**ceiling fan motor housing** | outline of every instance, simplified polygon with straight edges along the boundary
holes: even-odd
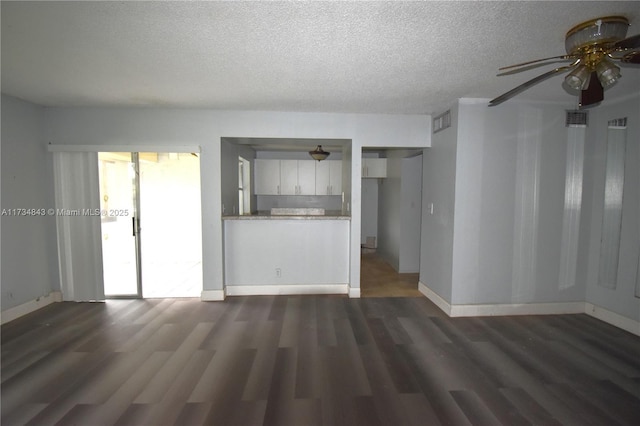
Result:
[[[594,19],[577,25],[567,32],[565,39],[565,47],[568,54],[593,56],[592,60],[604,57],[609,49],[611,44],[624,39],[626,35],[629,24],[628,20],[624,17],[620,16],[610,16]]]

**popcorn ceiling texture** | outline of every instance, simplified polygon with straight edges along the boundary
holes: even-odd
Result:
[[[456,98],[471,97],[490,99],[555,66],[551,65],[507,77],[496,77],[497,67],[564,53],[564,33],[575,24],[602,15],[623,14],[632,22],[628,35],[640,33],[640,11],[636,2],[181,2],[2,2],[2,92],[45,106],[110,106],[133,105],[211,109],[414,114],[436,113],[447,108]],[[518,97],[570,103],[571,97],[561,88],[562,77],[552,78]],[[623,69],[620,85],[610,90],[622,93],[640,82],[640,69]]]

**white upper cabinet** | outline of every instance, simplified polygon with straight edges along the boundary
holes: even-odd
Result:
[[[342,192],[342,161],[330,160],[326,161],[316,162],[315,167],[316,174],[315,193],[317,195],[340,195]]]
[[[316,185],[316,173],[314,160],[289,160],[255,159],[255,195],[315,195]]]
[[[281,195],[315,195],[315,166],[313,160],[280,160],[280,173]]]
[[[297,160],[274,160],[279,162],[280,168],[280,173],[281,195],[297,195],[298,179],[298,171]]]
[[[315,179],[316,181],[315,172],[315,160],[298,160],[298,195],[315,195]]]
[[[255,162],[255,181],[254,186],[256,195],[280,195],[280,160],[256,159]]]
[[[387,175],[387,158],[362,158],[362,178],[385,178]]]

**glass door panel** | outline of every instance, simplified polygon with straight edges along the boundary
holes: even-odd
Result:
[[[140,152],[139,156],[140,178],[140,203],[141,219],[140,226],[142,283],[143,297],[200,297],[202,290],[202,249],[200,173],[200,162],[196,154],[186,153],[148,153]]]
[[[103,258],[103,268],[105,297],[140,297],[137,261],[137,244],[134,230],[136,213],[135,203],[136,195],[136,181],[135,164],[132,160],[135,156],[131,153],[99,153],[100,193],[102,246]]]

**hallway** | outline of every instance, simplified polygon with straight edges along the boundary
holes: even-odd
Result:
[[[419,273],[407,273],[399,274],[384,260],[374,252],[363,251],[361,255],[361,297],[424,297],[418,290]]]

